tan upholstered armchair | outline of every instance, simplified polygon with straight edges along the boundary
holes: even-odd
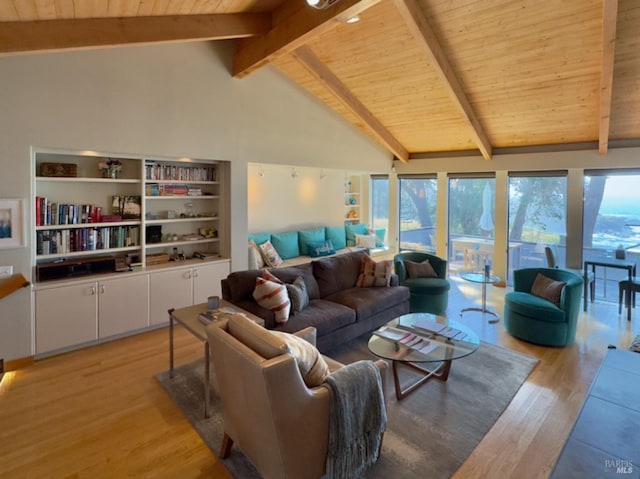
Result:
[[[253,462],[264,478],[319,478],[324,474],[328,446],[330,399],[330,391],[326,386],[309,387],[305,384],[296,360],[289,354],[281,354],[282,343],[276,336],[247,319],[241,321],[235,316],[210,325],[207,330],[211,352],[211,359],[223,405],[224,436],[220,456],[226,458],[234,444]],[[295,334],[315,345],[315,328],[307,328]],[[325,357],[329,370],[333,371],[343,366],[339,363]],[[386,374],[386,362],[376,361],[384,381]]]

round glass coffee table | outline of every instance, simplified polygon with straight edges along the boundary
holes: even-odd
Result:
[[[466,356],[477,350],[480,342],[478,337],[471,329],[460,323],[428,313],[409,313],[391,321],[374,332],[368,343],[369,350],[378,357],[392,361],[392,366],[396,396],[398,400],[402,399],[421,385],[434,378],[443,381],[447,381],[452,361]],[[400,383],[398,372],[399,364],[424,374],[417,381],[404,387]],[[417,364],[436,363],[434,368],[428,369]]]

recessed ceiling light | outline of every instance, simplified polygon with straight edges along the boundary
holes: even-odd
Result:
[[[316,9],[326,9],[330,7],[339,1],[340,0],[306,0],[307,4],[312,7]]]
[[[356,23],[360,21],[360,17],[357,15],[355,15],[350,17],[346,20],[347,25],[348,24],[352,24]]]

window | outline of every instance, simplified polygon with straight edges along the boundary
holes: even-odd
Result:
[[[371,227],[378,229],[384,228],[385,232],[384,243],[388,244],[389,205],[389,183],[388,176],[377,175],[371,177],[371,202],[372,206],[371,211]]]
[[[413,250],[435,252],[437,180],[434,176],[400,176],[400,213],[399,217],[400,245],[400,250]]]
[[[640,258],[640,187],[640,170],[623,171],[597,170],[585,172],[584,183],[583,244],[583,259],[588,260],[607,260],[623,256],[627,260],[637,263]],[[606,298],[608,286],[611,299],[617,301],[617,282],[628,274],[623,270],[607,268],[596,270],[596,297]]]
[[[482,271],[485,264],[492,265],[494,250],[494,217],[495,179],[488,177],[449,177],[449,266],[450,270],[460,269]]]
[[[547,267],[545,247],[550,247],[554,255],[558,267],[565,267],[566,248],[567,172],[557,172],[533,173],[519,172],[509,176],[509,214],[508,218],[509,246],[507,281],[511,284],[513,269],[529,267]]]

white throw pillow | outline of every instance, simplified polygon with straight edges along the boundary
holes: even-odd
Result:
[[[367,235],[355,234],[355,245],[360,247],[371,248],[375,248],[378,239],[376,235],[374,234]]]
[[[266,264],[271,267],[277,268],[283,263],[282,259],[275,248],[269,240],[259,246],[261,250]]]

